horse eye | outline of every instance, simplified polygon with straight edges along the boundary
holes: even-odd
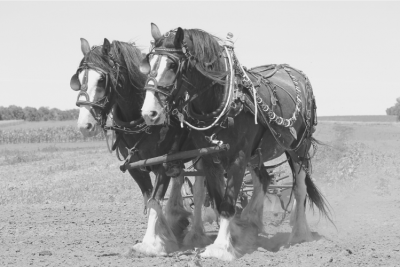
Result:
[[[171,69],[176,69],[177,68],[177,64],[175,63],[171,63],[170,66]]]
[[[96,89],[96,93],[100,94],[105,92],[105,89],[101,87],[97,87]]]

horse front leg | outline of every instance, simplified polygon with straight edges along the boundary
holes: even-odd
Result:
[[[147,204],[153,190],[153,186],[148,172],[145,172],[138,169],[132,169],[128,171],[134,180],[135,180],[139,187],[141,191],[143,196],[144,206],[144,211],[148,210],[147,209]]]
[[[194,198],[194,211],[191,229],[190,230],[185,237],[183,243],[185,248],[203,247],[211,243],[210,238],[206,236],[203,223],[202,216],[202,209],[205,199],[206,195],[205,180],[205,176],[196,176],[195,179],[193,196]],[[196,164],[196,169],[203,170],[202,164],[201,160]]]
[[[141,253],[150,256],[164,256],[170,253],[177,251],[179,248],[177,240],[168,223],[162,211],[162,207],[160,204],[168,187],[170,178],[166,176],[164,172],[162,171],[156,173],[156,179],[153,191],[151,197],[147,202],[148,222],[147,229],[142,241],[134,245],[129,253],[134,256],[135,252]]]
[[[179,175],[179,176],[172,178],[172,185],[169,198],[165,208],[165,214],[167,222],[175,236],[179,244],[182,243],[184,237],[187,232],[187,228],[189,224],[189,218],[192,214],[183,207],[183,201],[181,189],[184,182],[184,175]]]
[[[254,224],[250,224],[242,221],[235,214],[235,206],[239,191],[242,183],[247,161],[244,151],[240,151],[235,161],[229,168],[227,174],[227,183],[224,196],[222,201],[218,203],[219,198],[215,196],[217,208],[220,214],[220,226],[217,238],[214,243],[206,247],[205,251],[200,255],[203,257],[213,257],[227,261],[233,260],[243,255],[249,248],[253,248],[255,242],[257,238],[258,232],[257,228]]]

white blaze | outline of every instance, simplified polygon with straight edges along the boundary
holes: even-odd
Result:
[[[142,115],[148,125],[152,125],[163,124],[165,120],[165,115],[164,110],[160,103],[158,98],[156,96],[156,92],[151,90],[147,90],[143,106],[142,107]],[[156,69],[157,75],[155,78],[158,83],[167,67],[167,57],[161,56],[158,68]],[[161,55],[154,55],[150,61],[151,70],[153,69],[160,56]],[[155,85],[150,83],[150,85]]]
[[[81,132],[85,137],[96,136],[99,132],[98,126],[89,130],[87,128],[88,123],[95,126],[97,122],[93,117],[90,112],[90,106],[81,106],[80,109],[77,125]],[[99,94],[96,89],[97,89],[97,85],[101,77],[101,76],[98,72],[89,69],[88,72],[87,90],[86,92],[89,97],[88,101],[92,102],[104,96],[104,93]],[[79,75],[79,79],[81,84],[82,84],[85,71],[82,71]],[[87,100],[82,95],[79,100]]]

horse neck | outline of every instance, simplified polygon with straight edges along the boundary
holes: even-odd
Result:
[[[210,88],[206,89],[206,91],[200,96],[196,98],[193,102],[193,107],[198,111],[206,114],[214,111],[218,108],[221,103],[221,95],[223,91],[223,85],[215,84]],[[205,80],[200,74],[198,74],[196,83],[195,87],[196,87],[195,93],[200,92],[204,88],[209,86],[213,81],[209,79]]]
[[[116,103],[119,108],[120,112],[123,117],[121,119],[127,122],[128,122],[139,119],[141,116],[141,102],[139,98],[141,97],[141,92],[136,93],[131,93],[126,96],[125,98],[123,94],[117,94],[116,99]],[[130,92],[132,90],[138,90],[131,86],[129,86],[133,88],[127,88],[124,91]]]

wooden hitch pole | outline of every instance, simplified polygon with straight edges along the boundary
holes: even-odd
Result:
[[[120,166],[120,169],[123,173],[127,170],[133,169],[146,166],[150,166],[168,162],[182,159],[191,158],[199,156],[211,154],[229,150],[229,144],[221,144],[223,145],[211,147],[192,150],[175,153],[176,154],[165,155],[144,160],[140,160],[132,163],[126,164]]]

